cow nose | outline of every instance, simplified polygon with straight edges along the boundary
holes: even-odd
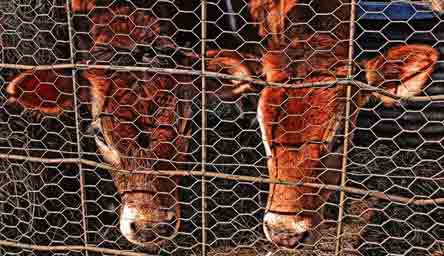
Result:
[[[139,242],[151,242],[157,239],[159,237],[158,236],[154,231],[152,227],[147,225],[136,223],[138,222],[132,222],[131,224],[130,222],[130,227],[131,233],[133,233]]]
[[[175,233],[175,219],[165,222],[154,224],[152,228],[156,235],[162,238],[163,238],[167,239],[172,237]]]
[[[176,227],[178,224],[177,216],[175,211],[168,211],[152,210],[148,212],[142,209],[125,206],[122,211],[122,214],[120,220],[120,229],[125,238],[134,243],[143,244],[155,243],[156,244],[161,243],[166,240],[172,239],[176,232]]]
[[[311,243],[313,239],[313,233],[311,229],[313,224],[311,218],[301,217],[299,216],[285,215],[268,212],[264,218],[264,232],[268,240],[274,243],[279,246],[290,248],[294,248],[300,245],[305,245]]]
[[[294,248],[305,243],[310,240],[311,232],[309,231],[305,231],[301,233],[295,233],[290,230],[279,229],[275,229],[272,227],[265,225],[264,226],[264,232],[265,232],[268,239],[272,242],[279,246],[285,247],[288,248]]]
[[[135,221],[130,224],[131,231],[135,236],[138,241],[144,243],[148,242],[152,242],[158,239],[166,238],[170,238],[175,232],[174,223],[156,223],[158,224],[150,223],[142,223]]]

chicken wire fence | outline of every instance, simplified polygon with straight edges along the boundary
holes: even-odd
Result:
[[[330,1],[334,8],[317,14],[327,1],[304,1],[293,5],[294,1],[181,1],[164,0],[142,1],[97,1],[15,0],[0,2],[1,72],[0,151],[0,250],[2,255],[145,255],[160,254],[187,255],[441,255],[444,238],[442,156],[443,115],[440,110],[443,98],[442,67],[439,59],[420,95],[413,97],[396,96],[397,91],[368,84],[363,69],[357,64],[397,45],[422,43],[441,51],[442,25],[440,15],[430,10],[426,3]],[[336,169],[337,183],[323,183],[318,179],[287,180],[269,174],[264,137],[257,109],[264,87],[311,90],[339,88],[345,91],[344,100],[342,152],[340,160],[344,164]],[[250,10],[261,5],[263,12],[271,12],[273,5],[277,5],[287,27],[277,40],[288,44],[279,50],[279,60],[289,57],[298,46],[286,33],[299,25],[281,13],[300,8],[308,15],[302,25],[308,25],[302,32],[321,30],[334,34],[342,24],[348,29],[347,38],[338,38],[351,46],[346,54],[346,75],[332,82],[321,79],[304,83],[268,79],[265,68],[258,67],[272,50],[268,43],[276,39],[273,25],[269,24],[268,36],[262,37],[257,24],[263,22]],[[262,230],[270,183],[310,189],[317,195],[322,189],[333,192],[328,199],[319,198],[320,206],[310,210],[323,215],[317,228],[320,236],[313,246],[288,249],[268,241]],[[152,196],[158,200],[146,213],[151,216],[157,207],[181,208],[176,236],[158,244],[147,246],[135,241],[148,238],[140,232],[128,235],[121,216],[126,205],[144,204],[144,197],[128,200],[128,180],[123,187],[119,186],[120,178],[146,172],[164,180]],[[357,118],[353,117],[356,105],[354,96],[364,91],[381,93],[398,101],[394,107],[373,99],[360,108]],[[309,46],[307,59],[290,60],[291,64],[308,63],[314,67],[324,60],[316,52],[334,52],[332,46],[319,50]],[[347,20],[335,15],[342,6],[348,6]],[[281,104],[282,121],[292,113]],[[112,88],[106,93],[98,89],[98,85]],[[328,111],[328,102],[316,114]],[[250,73],[242,69],[244,64],[254,71]],[[114,151],[118,153],[120,164],[116,164]]]

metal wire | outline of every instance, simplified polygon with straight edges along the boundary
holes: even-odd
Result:
[[[15,3],[13,11],[0,4],[0,79],[2,89],[0,103],[0,251],[8,256],[30,251],[35,255],[59,252],[76,255],[100,254],[142,256],[143,244],[123,235],[126,230],[138,228],[137,224],[125,226],[119,216],[128,201],[143,203],[140,198],[132,201],[125,198],[134,191],[118,193],[118,181],[141,175],[173,181],[173,177],[183,178],[171,190],[158,192],[149,187],[149,197],[173,196],[172,190],[180,189],[183,193],[175,202],[174,207],[182,207],[179,219],[184,223],[174,239],[170,238],[156,248],[173,255],[269,255],[277,253],[296,255],[322,254],[349,255],[375,250],[398,255],[424,255],[438,252],[443,238],[441,234],[443,196],[441,187],[444,182],[442,175],[442,117],[434,114],[444,100],[440,76],[442,67],[438,66],[421,96],[401,96],[392,87],[374,86],[355,76],[353,64],[358,51],[367,60],[390,49],[390,44],[414,41],[410,34],[402,41],[391,38],[389,29],[409,33],[397,27],[408,26],[412,33],[428,33],[440,40],[439,25],[430,26],[431,20],[416,26],[412,23],[421,18],[411,16],[398,20],[403,13],[421,13],[438,21],[442,18],[426,8],[440,10],[439,1],[427,2],[397,1],[396,5],[388,5],[375,12],[388,21],[382,26],[376,21],[366,24],[364,9],[357,11],[358,2],[351,0],[347,78],[309,83],[297,78],[288,83],[267,81],[266,71],[249,62],[263,63],[267,52],[273,50],[268,43],[274,32],[265,36],[257,35],[257,26],[265,21],[245,15],[254,5],[252,0],[240,8],[241,2],[204,0],[184,3],[180,1],[130,1],[106,3],[66,0],[66,6],[43,2],[38,7],[25,3]],[[301,89],[301,100],[307,99],[322,89],[334,89],[338,87],[346,92],[342,168],[333,170],[340,178],[340,184],[319,181],[318,177],[294,179],[269,178],[262,138],[258,126],[257,101],[263,99],[262,90],[270,88]],[[321,238],[312,249],[281,249],[282,245],[269,243],[262,230],[266,185],[278,184],[301,191],[311,189],[309,195],[320,196],[321,191],[338,192],[320,207],[338,206],[338,210],[321,220],[319,227]],[[18,98],[32,94],[37,105],[29,112],[9,103],[11,81],[24,70],[37,72],[53,70],[69,75],[73,88],[60,87],[60,76],[43,82],[45,90],[60,92],[55,99],[43,100],[46,93],[30,84]],[[313,30],[324,14],[313,13],[313,19],[298,24],[299,16],[292,17],[288,9],[292,1],[256,0],[263,5],[259,15],[277,14],[285,20],[284,30],[279,32],[276,43],[291,41],[292,28],[304,25]],[[99,73],[104,87],[110,86],[112,93],[102,95],[104,99],[102,126],[107,125],[105,117],[114,116],[111,127],[93,127],[87,110],[94,102],[84,92],[84,73]],[[303,112],[293,109],[292,90],[286,90],[286,99],[276,106],[281,116],[276,126],[285,132],[297,134],[317,129],[311,126],[300,131],[287,131],[286,120],[299,116],[307,125],[318,117],[306,114],[315,106],[307,106]],[[352,122],[355,92],[379,94],[401,103],[391,112],[377,102],[369,101],[357,122]],[[176,137],[167,139],[167,147],[177,150],[167,157],[159,156],[157,149],[133,151],[132,144],[145,146],[172,134],[186,139],[191,149],[178,153],[182,142]],[[180,116],[177,109],[189,103],[202,114],[186,121],[195,129],[191,135],[181,136],[175,126]],[[51,116],[35,111],[48,104],[63,104],[66,96],[73,96],[73,106],[65,105],[63,113]],[[257,85],[243,97],[223,99],[224,89],[246,84]],[[101,145],[113,146],[129,164],[121,168],[99,149]],[[309,45],[306,50],[315,52],[305,60],[291,60],[276,71],[291,72],[289,67],[303,61],[316,67],[316,46]],[[295,153],[308,144],[323,144],[314,140],[282,146]],[[229,63],[228,68],[221,63],[219,69],[206,64],[218,57]],[[293,43],[284,46],[280,60],[291,56]],[[140,54],[143,64],[125,64],[126,60]],[[168,113],[153,121],[161,123],[157,128],[145,120],[164,112]],[[207,56],[208,49],[229,49],[214,57]],[[366,34],[378,34],[382,40],[365,41]],[[155,219],[157,209],[154,200],[148,207]],[[315,4],[297,3],[298,8],[317,8]],[[401,5],[410,11],[398,10],[396,19],[390,16]],[[168,169],[156,170],[156,165],[168,164]],[[162,92],[156,95],[149,95],[152,87]],[[415,122],[408,122],[407,114],[415,115]],[[332,27],[319,34],[335,33]],[[162,80],[175,85],[163,88]],[[156,30],[156,21],[166,26]],[[189,56],[193,63],[182,65]],[[191,76],[185,83],[180,75]],[[321,209],[305,209],[301,211],[315,212]],[[268,30],[276,19],[269,19]],[[161,34],[150,39],[150,32]],[[187,160],[180,159],[179,154],[186,154]],[[157,131],[159,138],[150,139]],[[155,99],[152,107],[147,99]],[[62,35],[65,24],[68,34]],[[247,67],[251,74],[239,68]],[[135,37],[144,35],[142,42]],[[437,42],[420,42],[432,45]],[[303,216],[296,212],[296,219]],[[147,192],[143,188],[136,193]],[[280,236],[291,235],[290,231]]]
[[[202,130],[201,141],[202,152],[201,157],[201,170],[202,174],[201,179],[202,192],[201,193],[202,201],[201,205],[202,217],[202,255],[205,256],[207,255],[207,192],[207,184],[205,172],[206,172],[207,156],[207,112],[206,108],[207,104],[206,76],[205,77],[206,70],[205,65],[202,65],[201,72],[202,75],[201,80],[202,85],[201,90],[202,97],[201,98],[201,109],[202,113],[201,118],[202,118],[201,127]],[[202,63],[206,63],[206,58],[207,46],[206,42],[207,38],[207,0],[202,0],[201,4],[201,59]]]
[[[243,77],[238,76],[206,71],[205,72],[192,70],[171,68],[163,68],[143,67],[129,66],[107,65],[70,64],[46,65],[36,66],[28,65],[6,64],[0,64],[0,68],[22,69],[29,70],[45,70],[68,69],[72,68],[81,70],[86,69],[100,69],[122,71],[143,71],[168,74],[180,74],[200,76],[233,80],[248,82],[255,84],[272,87],[293,88],[305,89],[306,88],[315,88],[352,85],[366,91],[377,92],[382,95],[390,97],[397,100],[401,100],[415,102],[440,101],[444,100],[444,95],[416,96],[412,96],[406,97],[393,94],[385,90],[365,83],[357,80],[341,79],[330,81],[314,82],[310,82],[290,84],[274,82],[269,82],[258,79]]]
[[[11,241],[0,241],[0,245],[7,247],[13,247],[32,250],[35,251],[49,251],[53,252],[66,251],[80,251],[104,253],[113,255],[132,256],[149,256],[149,254],[143,253],[131,252],[127,251],[110,249],[104,248],[99,248],[92,246],[87,245],[81,246],[51,246],[33,245],[13,242]]]
[[[347,172],[347,166],[351,129],[350,131],[351,115],[353,114],[351,109],[352,99],[352,88],[350,84],[346,88],[346,99],[345,120],[344,139],[341,176],[340,185],[341,187],[345,186],[346,182]],[[347,78],[352,80],[353,76],[354,49],[355,25],[356,1],[352,0],[351,2],[350,15],[349,42],[348,65]],[[339,195],[339,206],[337,232],[337,240],[335,252],[335,255],[339,256],[343,255],[343,238],[342,240],[343,232],[343,220],[345,208],[345,194],[342,190]]]
[[[404,204],[421,205],[438,205],[444,203],[444,198],[426,199],[417,199],[414,197],[409,198],[400,196],[386,194],[385,192],[379,191],[371,191],[350,187],[325,184],[312,183],[300,181],[294,182],[282,179],[274,179],[219,173],[215,172],[201,171],[171,170],[154,170],[132,171],[117,169],[109,165],[83,159],[70,158],[56,159],[47,159],[16,155],[4,154],[0,154],[0,159],[18,160],[36,162],[51,164],[70,163],[81,163],[86,165],[103,169],[110,171],[128,175],[136,173],[141,173],[145,174],[150,173],[158,175],[173,176],[202,176],[232,180],[248,182],[268,183],[285,185],[290,186],[303,186],[320,189],[336,191],[342,191],[350,193],[368,196]]]
[[[82,219],[83,235],[85,246],[86,248],[88,241],[87,230],[87,222],[86,218],[87,214],[86,204],[85,183],[84,171],[82,167],[82,163],[78,162],[79,173],[80,179],[80,195],[81,199]],[[71,0],[66,0],[67,12],[67,19],[69,35],[70,49],[70,54],[71,64],[74,65],[75,63],[75,53],[73,43],[73,30],[71,22],[72,19],[71,14]],[[78,113],[77,111],[74,111],[75,115],[76,131],[76,140],[79,142],[81,138],[80,133]],[[71,73],[72,75],[72,80],[73,92],[77,91],[76,83],[77,79],[76,70],[73,69]],[[74,101],[74,110],[78,110],[78,104],[77,93],[73,93]],[[77,153],[79,158],[82,158],[82,151],[80,143],[77,143]],[[88,256],[88,250],[86,250],[86,256]]]

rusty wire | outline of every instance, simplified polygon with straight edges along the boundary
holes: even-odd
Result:
[[[292,84],[273,82],[268,82],[263,80],[219,73],[206,71],[204,72],[195,70],[172,68],[159,68],[149,67],[129,66],[107,65],[77,64],[67,64],[45,65],[34,66],[32,65],[4,64],[0,63],[0,68],[5,68],[31,70],[75,69],[81,70],[84,69],[103,69],[119,71],[139,71],[154,72],[162,74],[179,74],[217,78],[241,81],[248,82],[260,85],[272,87],[295,88],[303,89],[304,88],[317,88],[339,86],[345,86],[350,85],[355,86],[364,91],[376,92],[382,95],[390,97],[397,100],[401,100],[415,102],[440,101],[444,100],[444,95],[418,96],[410,96],[408,97],[395,95],[385,90],[368,84],[363,82],[351,79],[337,79],[332,81],[312,82],[304,82]]]
[[[80,193],[82,216],[83,239],[86,247],[88,242],[87,229],[87,222],[86,215],[87,217],[86,206],[85,178],[85,173],[82,167],[82,162],[78,162],[78,166],[80,173]],[[68,29],[70,50],[70,54],[71,64],[74,65],[75,63],[74,59],[75,55],[75,51],[73,43],[73,33],[71,12],[71,8],[68,7],[72,5],[70,0],[66,0],[67,12]],[[78,111],[74,111],[76,127],[76,140],[80,142],[81,135],[80,137],[79,119],[79,115]],[[76,84],[77,86],[76,72],[74,68],[71,73],[72,75],[72,82],[73,92],[77,91]],[[74,100],[74,109],[77,110],[78,108],[78,98],[75,92],[73,96]],[[82,156],[82,151],[80,143],[77,143],[77,153],[79,158],[83,157]],[[88,256],[88,250],[86,250],[86,256]]]
[[[418,199],[414,197],[411,198],[387,194],[381,191],[372,191],[350,187],[326,184],[312,183],[300,181],[294,182],[286,180],[256,177],[241,175],[227,174],[215,172],[201,171],[173,170],[160,170],[130,171],[117,169],[107,164],[99,163],[89,160],[73,158],[49,159],[42,158],[8,154],[0,154],[0,159],[4,159],[26,161],[53,164],[72,163],[76,164],[80,162],[85,165],[104,169],[108,171],[124,174],[143,173],[150,173],[158,175],[173,176],[201,176],[247,182],[270,183],[291,186],[302,186],[325,190],[338,191],[373,197],[380,199],[391,201],[403,204],[420,205],[436,205],[444,203],[444,198],[428,199]]]
[[[12,247],[16,248],[27,249],[35,251],[49,251],[53,252],[66,251],[80,251],[104,253],[112,255],[129,256],[153,256],[150,254],[139,252],[133,252],[129,251],[112,249],[104,248],[99,248],[94,246],[88,245],[82,246],[84,245],[62,246],[50,246],[36,245],[21,243],[14,242],[12,241],[0,240],[0,245],[7,247]],[[359,254],[354,250],[348,249],[344,249],[344,253],[345,252],[353,254]],[[318,249],[319,251],[328,252],[332,251],[327,248],[323,249]],[[295,252],[295,249],[283,249],[284,251]]]
[[[343,187],[346,185],[347,169],[348,156],[350,141],[350,135],[351,131],[350,126],[352,112],[351,114],[352,94],[352,86],[347,84],[346,91],[346,102],[345,117],[344,122],[345,122],[343,150],[341,174],[340,186]],[[351,0],[349,33],[348,56],[348,66],[347,77],[350,81],[353,77],[353,62],[354,58],[355,18],[356,8],[355,10],[356,0]],[[339,195],[339,210],[337,220],[338,224],[337,224],[335,256],[343,256],[343,220],[345,209],[345,192],[342,190]]]
[[[206,65],[202,65],[201,70],[201,84],[202,82],[201,91],[201,119],[201,146],[202,150],[201,155],[201,174],[202,172],[201,181],[201,198],[201,209],[202,215],[201,219],[202,223],[202,240],[201,255],[206,256],[207,254],[207,242],[208,238],[207,229],[207,218],[208,220],[207,211],[207,186],[206,175],[207,153],[207,115],[206,74]],[[207,46],[206,42],[207,38],[207,0],[201,0],[201,12],[200,19],[201,33],[200,37],[201,43],[201,51],[200,56],[202,63],[206,63],[206,56]]]
[[[62,246],[52,246],[34,245],[14,242],[12,241],[0,240],[0,244],[1,246],[18,248],[31,250],[34,251],[49,251],[53,252],[68,251],[87,251],[114,255],[129,256],[150,256],[150,254],[135,252],[120,250],[104,248],[100,248],[93,246],[85,244],[86,245]]]

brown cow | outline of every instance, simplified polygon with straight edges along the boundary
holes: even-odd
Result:
[[[184,75],[171,75],[148,72],[136,72],[89,69],[76,71],[76,79],[72,78],[73,70],[67,69],[29,71],[23,72],[9,82],[7,89],[9,103],[51,115],[58,115],[74,109],[74,94],[78,95],[79,101],[88,103],[93,121],[91,126],[97,146],[103,158],[115,168],[137,173],[126,175],[113,174],[113,178],[122,199],[120,222],[120,231],[130,242],[154,249],[165,241],[175,235],[180,223],[180,212],[177,195],[177,177],[165,177],[152,174],[151,170],[175,170],[178,163],[185,161],[191,131],[192,99],[198,97],[200,85],[195,83],[198,79]],[[159,22],[145,10],[141,11],[127,5],[117,4],[108,9],[101,9],[91,16],[93,25],[90,31],[94,44],[86,47],[93,57],[88,63],[107,63],[116,61],[115,50],[126,52],[132,51],[131,56],[138,62],[148,63],[155,67],[168,67],[169,63],[158,56],[142,51],[133,51],[138,44],[161,51],[170,51],[176,46],[171,41],[159,36],[161,28]],[[242,57],[234,53],[211,51],[207,55],[212,58],[207,63],[207,69],[247,77],[252,75],[242,62]],[[217,93],[222,98],[232,98],[239,92],[214,81],[208,81],[208,89]],[[84,1],[73,1],[75,11],[88,11],[95,6]],[[175,64],[188,65],[190,61],[195,62],[199,59],[189,54],[182,54]],[[249,88],[249,84],[241,84],[242,91]],[[125,62],[125,58],[117,59],[117,63]]]
[[[268,158],[268,170],[271,178],[327,184],[338,184],[341,175],[344,138],[344,131],[346,104],[344,87],[339,86],[328,88],[264,88],[259,101],[258,114],[263,140]],[[349,53],[349,30],[350,8],[349,1],[333,0],[329,1],[317,0],[251,0],[250,5],[250,13],[257,23],[259,34],[267,39],[267,51],[262,58],[263,73],[268,82],[289,82],[294,84],[329,81],[347,77]],[[332,191],[303,187],[292,187],[273,183],[270,187],[264,222],[264,232],[269,240],[281,246],[292,248],[300,244],[309,244],[316,241],[318,227],[321,219],[320,208],[328,198]],[[403,45],[390,49],[386,52],[362,64],[368,84],[380,87],[398,96],[413,96],[421,92],[434,69],[439,53],[431,47],[423,45]],[[371,94],[354,88],[352,92],[351,120],[355,122],[359,107],[363,106],[371,97],[378,97],[387,107],[399,104],[395,99],[375,93]]]

